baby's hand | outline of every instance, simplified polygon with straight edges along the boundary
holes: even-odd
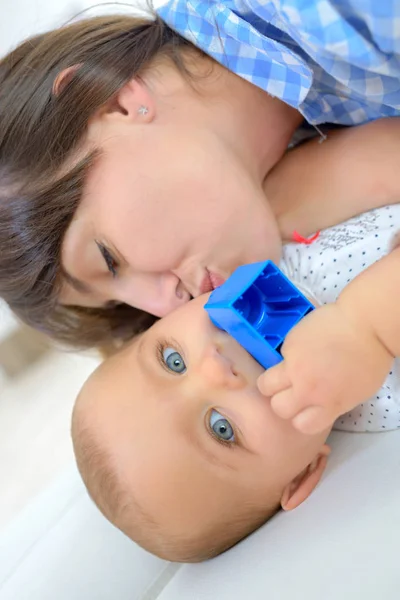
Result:
[[[361,322],[337,303],[318,308],[312,312],[293,328],[286,338],[282,348],[283,361],[260,376],[258,380],[258,386],[263,395],[271,397],[272,408],[278,416],[284,419],[291,419],[295,428],[304,433],[311,434],[318,433],[331,426],[338,417],[369,398],[381,387],[391,367],[393,357],[366,323]]]

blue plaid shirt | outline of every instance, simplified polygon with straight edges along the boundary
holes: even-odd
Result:
[[[346,125],[358,124],[384,116],[400,116],[400,0],[169,0],[157,10],[161,18],[173,29],[233,72],[300,111],[310,124],[331,123]]]

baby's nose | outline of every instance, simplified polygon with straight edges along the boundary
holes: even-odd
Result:
[[[234,365],[230,359],[224,355],[219,348],[213,346],[206,351],[200,362],[200,375],[203,381],[214,388],[240,389],[244,384],[244,377],[236,370]]]

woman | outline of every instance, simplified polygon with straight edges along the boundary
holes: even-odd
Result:
[[[275,257],[276,240],[290,240],[296,221],[275,220],[277,210],[266,202],[264,183],[267,175],[278,162],[306,112],[270,95],[210,59],[158,19],[152,21],[121,17],[104,17],[78,23],[25,42],[0,63],[0,294],[24,321],[62,341],[82,346],[104,344],[116,337],[124,340],[189,299],[218,285],[238,264]],[[380,113],[373,101],[371,115],[364,111],[359,120],[400,112],[382,103]],[[315,222],[299,232],[306,236],[325,223]],[[307,78],[307,71],[296,65],[296,70]],[[345,115],[336,122],[349,123]],[[331,98],[336,85],[325,96]]]

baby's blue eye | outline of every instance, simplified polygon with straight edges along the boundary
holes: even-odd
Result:
[[[223,441],[228,442],[234,442],[235,440],[234,432],[232,427],[228,420],[215,410],[212,410],[210,416],[209,420],[211,429],[214,433],[216,437]]]
[[[163,349],[163,359],[167,367],[172,371],[179,374],[186,372],[186,366],[184,361],[180,353],[172,348],[168,347]]]

